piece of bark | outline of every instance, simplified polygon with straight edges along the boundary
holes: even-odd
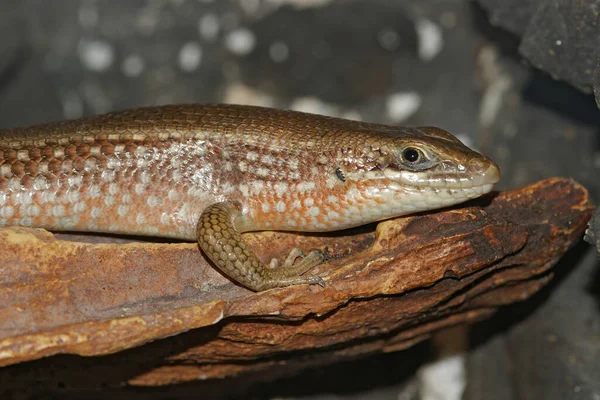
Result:
[[[366,230],[324,235],[303,235],[275,232],[252,233],[244,235],[263,261],[285,256],[292,247],[326,249],[333,259],[312,271],[326,278],[326,288],[305,285],[253,293],[232,283],[209,265],[195,244],[132,243],[128,244],[91,244],[57,240],[47,231],[12,227],[0,232],[0,364],[8,365],[61,353],[99,355],[117,352],[190,330],[194,331],[108,357],[96,358],[88,363],[110,370],[111,381],[140,385],[157,385],[267,371],[272,376],[320,364],[351,359],[360,355],[404,349],[428,337],[435,330],[488,317],[500,306],[528,299],[552,278],[551,267],[580,237],[593,210],[586,190],[570,179],[552,178],[517,190],[491,195],[458,208],[392,220],[378,224],[375,231]],[[70,358],[65,367],[73,381],[82,381],[77,359]],[[21,369],[11,370],[16,383]]]

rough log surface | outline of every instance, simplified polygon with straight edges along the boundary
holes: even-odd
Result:
[[[5,366],[62,353],[90,356],[121,352],[110,356],[91,359],[85,363],[111,373],[95,382],[126,382],[133,385],[158,385],[268,371],[270,377],[310,366],[352,359],[360,355],[401,350],[419,342],[438,329],[489,317],[498,307],[529,298],[552,278],[551,268],[572,244],[579,240],[594,208],[586,190],[571,179],[551,178],[517,190],[498,193],[457,208],[383,222],[375,228],[332,235],[302,235],[268,232],[245,235],[264,262],[286,254],[291,247],[327,249],[332,259],[315,271],[325,278],[327,287],[301,286],[252,293],[230,282],[207,263],[195,244],[161,244],[157,243],[95,244],[58,240],[47,231],[21,228],[0,229],[0,364]],[[3,369],[0,380],[17,386],[35,363]],[[70,357],[60,363],[74,382],[80,378],[81,359]],[[120,352],[155,340],[159,341],[132,350]]]

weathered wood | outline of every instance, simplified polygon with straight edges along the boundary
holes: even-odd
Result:
[[[118,354],[84,361],[88,368],[110,369],[110,378],[88,382],[91,386],[107,381],[141,385],[157,385],[268,371],[271,376],[321,364],[351,359],[361,355],[406,349],[440,328],[487,318],[500,306],[527,299],[552,278],[552,266],[582,234],[593,210],[586,190],[572,180],[553,178],[516,190],[496,194],[457,208],[383,222],[376,229],[328,235],[301,235],[273,232],[247,234],[248,239],[264,262],[286,254],[293,247],[327,249],[332,259],[315,270],[326,279],[326,287],[298,286],[253,293],[233,284],[210,266],[194,244],[131,243],[127,244],[92,244],[58,240],[46,231],[20,228],[0,229],[0,364],[8,365],[62,353],[85,355]],[[3,370],[1,380],[18,385],[25,370],[16,366]],[[82,358],[69,357],[61,363],[77,383]],[[148,342],[176,335],[132,350],[121,352]],[[28,364],[27,370],[35,369],[36,362]]]

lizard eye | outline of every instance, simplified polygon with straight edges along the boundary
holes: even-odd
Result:
[[[402,160],[408,164],[414,164],[424,160],[422,159],[424,158],[422,153],[419,149],[411,147],[408,147],[403,150],[402,155]]]
[[[438,158],[436,154],[415,146],[409,146],[398,149],[397,157],[397,168],[413,171],[422,171],[433,167],[438,164]]]

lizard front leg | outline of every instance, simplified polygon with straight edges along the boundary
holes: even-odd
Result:
[[[260,262],[248,244],[244,242],[236,225],[236,220],[241,214],[241,206],[237,203],[228,201],[213,204],[206,208],[200,216],[197,228],[197,236],[200,247],[217,267],[224,273],[235,281],[252,290],[257,291],[299,284],[317,284],[324,286],[323,278],[316,276],[300,276],[304,273],[322,262],[324,258],[320,251],[312,251],[302,260],[294,265],[293,262],[299,254],[298,250],[294,249],[282,267],[270,269]],[[271,262],[273,267],[277,262]]]

